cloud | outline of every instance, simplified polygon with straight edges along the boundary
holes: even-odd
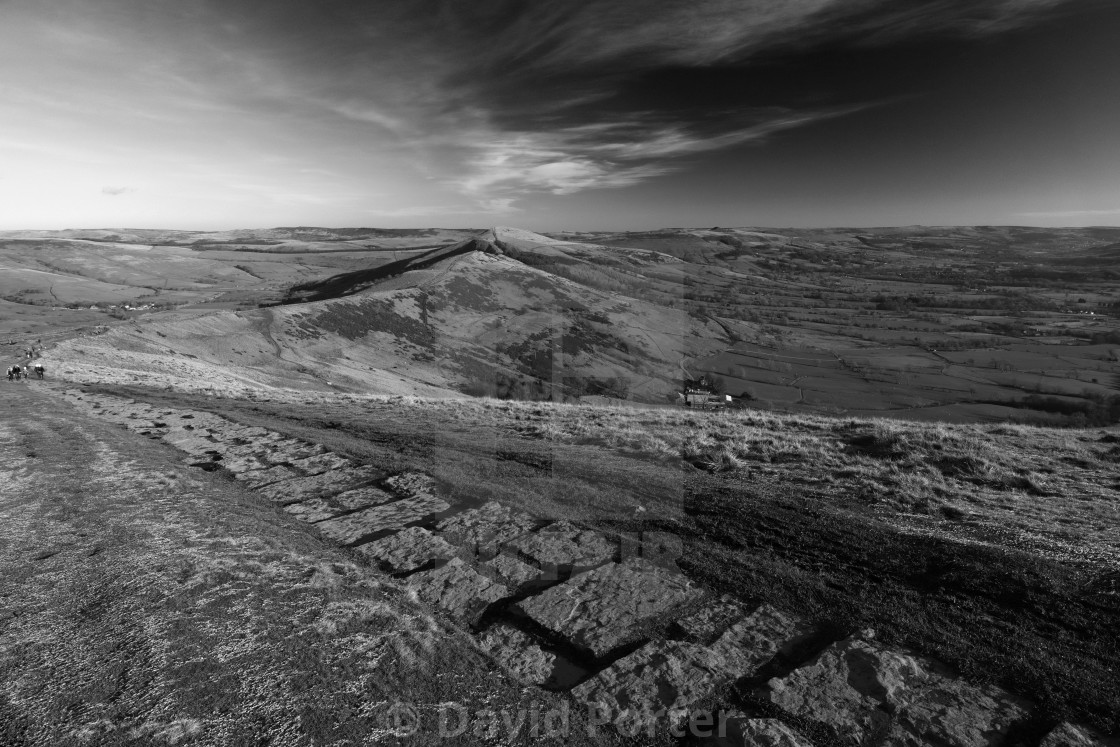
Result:
[[[480,212],[478,206],[448,205],[411,205],[402,207],[384,208],[373,208],[365,210],[365,214],[382,218],[413,218],[456,215],[473,215]],[[507,205],[505,210],[500,210],[488,208],[483,208],[487,212],[503,212],[509,209]]]
[[[626,119],[585,124],[539,132],[511,132],[479,131],[464,139],[462,146],[466,152],[460,166],[463,173],[447,183],[484,204],[499,204],[508,210],[517,198],[540,193],[567,195],[586,190],[628,187],[672,172],[683,167],[687,157],[753,142],[762,142],[776,133],[862,110],[869,104],[821,110],[798,112],[774,108],[742,113],[722,125],[727,131],[703,132],[686,122],[660,118],[653,112],[638,112]]]
[[[102,178],[142,178],[150,195],[188,191],[200,200],[295,206],[368,205],[372,194],[393,193],[393,207],[371,213],[393,217],[517,210],[522,198],[629,187],[679,171],[717,153],[774,140],[788,132],[880,105],[893,91],[799,91],[773,76],[774,61],[815,49],[886,46],[937,35],[981,38],[1021,26],[1069,4],[1072,0],[491,0],[381,0],[375,4],[335,0],[305,3],[144,0],[56,0],[50,13],[36,0],[7,0],[16,18],[0,28],[0,60],[13,70],[0,104],[7,121],[28,122],[0,145],[22,157],[42,151],[68,168],[81,161],[88,172],[119,163],[140,164],[140,170],[91,177],[91,195]],[[107,185],[104,196],[124,196],[135,188]]]
[[[1045,211],[1023,212],[1015,213],[1016,216],[1031,218],[1067,218],[1120,215],[1120,207],[1113,209],[1081,209],[1058,211]]]
[[[475,59],[482,58],[493,73],[509,63],[508,74],[544,69],[570,71],[573,66],[600,68],[606,63],[626,69],[641,69],[665,65],[700,66],[739,60],[770,47],[792,43],[811,43],[863,35],[877,42],[935,34],[981,35],[1004,32],[1074,0],[929,0],[919,3],[879,0],[574,0],[529,4],[496,2],[489,14],[446,0],[443,15],[460,29],[487,24],[500,33],[501,44],[481,48],[468,33]]]
[[[999,33],[1029,22],[1070,0],[931,0],[919,4],[887,0],[559,0],[547,4],[501,0],[483,4],[443,0],[434,4],[419,1],[417,13],[429,24],[419,34],[430,40],[427,70],[436,95],[395,99],[404,109],[388,111],[382,94],[367,119],[376,126],[391,127],[403,145],[431,161],[438,180],[479,202],[498,201],[508,206],[532,194],[568,195],[587,190],[627,187],[683,169],[693,156],[765,141],[784,132],[857,112],[885,102],[865,99],[809,100],[778,105],[756,101],[738,90],[733,76],[721,87],[701,78],[714,70],[739,70],[748,77],[759,54],[775,50],[802,50],[821,45],[887,45],[933,35],[974,37]],[[647,81],[661,71],[670,71],[678,83],[661,91]],[[363,108],[351,101],[334,110],[360,119]]]

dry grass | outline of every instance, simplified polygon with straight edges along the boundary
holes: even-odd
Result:
[[[437,620],[398,585],[351,554],[323,542],[305,526],[225,479],[185,468],[173,451],[103,422],[85,419],[30,386],[0,390],[0,398],[12,418],[0,423],[0,447],[8,456],[0,467],[5,489],[0,497],[0,744],[259,744],[292,745],[381,743],[432,744],[439,703],[517,710],[532,701],[546,710],[559,696],[529,692],[495,673],[465,634]],[[385,710],[398,701],[414,703],[425,719],[422,733],[397,739]],[[477,744],[470,732],[448,744]],[[516,742],[532,744],[526,729]]]
[[[1120,615],[1114,584],[1118,563],[1118,480],[1115,433],[1010,426],[959,426],[746,412],[706,413],[666,408],[608,408],[485,400],[431,400],[410,396],[385,397],[262,393],[250,400],[218,399],[136,389],[126,392],[146,401],[204,409],[306,439],[389,470],[418,469],[434,475],[456,502],[499,500],[544,518],[566,519],[606,533],[670,532],[684,547],[678,563],[689,576],[716,590],[801,613],[841,635],[872,626],[888,644],[909,647],[959,668],[969,679],[997,681],[1040,704],[1034,728],[1039,736],[1058,719],[1072,719],[1118,730],[1115,635]]]

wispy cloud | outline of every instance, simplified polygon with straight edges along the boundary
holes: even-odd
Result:
[[[1083,217],[1120,215],[1120,207],[1112,209],[1079,209],[1056,211],[1035,211],[1014,213],[1018,216],[1031,219],[1078,218]]]
[[[476,55],[497,62],[508,59],[517,63],[515,70],[548,68],[570,70],[572,65],[598,67],[607,62],[631,69],[665,65],[709,65],[736,59],[779,44],[873,34],[876,41],[942,33],[978,35],[1002,32],[1028,22],[1072,0],[932,0],[921,3],[903,3],[896,0],[612,0],[571,0],[567,2],[537,3],[514,10],[511,3],[497,2],[488,17],[451,0],[444,0],[443,11],[462,29],[508,15],[501,27],[503,42],[488,53],[475,44]]]
[[[685,165],[686,157],[752,142],[762,142],[775,133],[855,112],[870,106],[865,104],[814,111],[796,111],[771,109],[745,113],[721,125],[729,131],[702,133],[683,121],[659,121],[656,112],[635,112],[628,119],[584,124],[538,132],[512,132],[480,131],[464,136],[461,145],[465,154],[460,166],[462,173],[447,182],[482,203],[511,206],[516,199],[535,193],[567,195],[586,190],[628,187],[649,179],[669,174]]]
[[[653,69],[700,70],[731,66],[749,70],[754,56],[768,49],[825,43],[880,44],[931,34],[980,35],[997,33],[1027,22],[1069,0],[936,0],[915,6],[887,0],[575,0],[553,3],[498,2],[482,7],[443,0],[437,14],[420,2],[425,18],[439,17],[442,27],[457,30],[456,37],[435,36],[432,55],[446,64],[429,63],[440,96],[409,100],[407,113],[387,113],[382,106],[367,110],[348,101],[334,111],[394,130],[402,145],[441,163],[439,180],[482,203],[497,201],[511,205],[532,194],[568,195],[586,190],[627,187],[685,168],[691,156],[768,140],[779,133],[851,114],[882,103],[850,100],[763,108],[731,90],[712,92],[708,108],[701,102],[683,107],[673,100],[681,91],[667,91],[662,101],[628,99],[627,86]]]
[[[376,208],[370,208],[363,211],[364,214],[381,218],[424,218],[454,215],[476,215],[482,212],[509,212],[509,205],[483,206],[482,211],[478,205],[460,205],[439,204],[435,205],[413,205],[398,207]]]
[[[6,15],[0,30],[0,119],[6,124],[0,154],[30,174],[83,174],[81,192],[96,209],[132,210],[174,195],[223,215],[255,204],[272,215],[291,207],[305,214],[334,215],[337,207],[392,218],[518,211],[532,198],[625,188],[677,173],[717,153],[778,141],[787,133],[878,106],[896,92],[778,95],[757,79],[768,61],[812,48],[865,48],[939,35],[971,38],[1002,33],[1069,5],[1076,0],[527,0],[380,0],[376,3],[330,0],[308,3],[146,0],[0,0]],[[134,191],[128,184],[145,186],[135,198],[107,201]]]

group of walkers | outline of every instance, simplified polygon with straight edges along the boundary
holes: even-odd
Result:
[[[7,367],[7,377],[9,381],[19,381],[23,379],[30,380],[33,375],[39,379],[43,379],[45,371],[43,364],[39,362],[30,362],[35,358],[39,357],[43,350],[41,338],[36,343],[25,348],[21,356],[21,362]],[[16,345],[15,341],[9,338],[8,345]]]
[[[45,371],[44,367],[42,363],[36,363],[32,365],[28,364],[23,366],[15,365],[8,367],[7,372],[7,377],[9,381],[19,381],[22,379],[31,379],[32,375],[36,376],[39,379],[43,379]]]
[[[7,367],[7,377],[9,381],[19,381],[23,379],[30,380],[33,375],[39,379],[44,379],[45,368],[41,362],[30,362],[35,358],[39,357],[43,352],[41,340],[36,340],[36,344],[26,348],[21,356],[21,362]],[[16,344],[14,340],[9,339],[8,344],[12,345]]]

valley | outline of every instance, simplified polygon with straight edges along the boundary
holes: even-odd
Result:
[[[962,423],[1004,421],[1058,425],[1106,425],[1120,420],[1120,231],[1113,229],[1036,229],[1003,227],[834,230],[676,229],[645,233],[541,234],[503,227],[482,230],[277,229],[200,234],[180,232],[11,232],[0,239],[2,337],[68,339],[49,354],[60,375],[85,381],[146,381],[154,386],[277,387],[316,391],[498,397],[536,400],[676,404],[683,380],[705,377],[742,407],[780,412],[864,415]]]

